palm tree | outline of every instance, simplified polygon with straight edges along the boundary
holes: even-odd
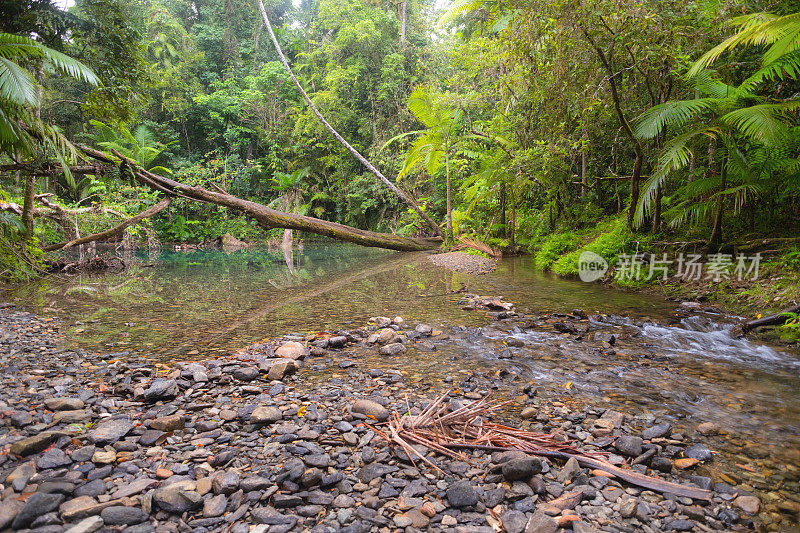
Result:
[[[164,144],[156,141],[155,137],[148,127],[143,124],[138,125],[132,132],[123,125],[119,125],[116,129],[99,121],[91,120],[90,123],[96,131],[88,136],[99,146],[108,151],[115,151],[126,157],[135,161],[143,168],[151,172],[163,175],[169,175],[173,174],[168,168],[161,166],[151,166],[161,153],[170,145],[178,141]]]
[[[272,180],[274,185],[273,189],[282,194],[270,203],[268,207],[278,207],[285,212],[296,213],[304,215],[308,213],[309,205],[301,203],[303,201],[301,186],[302,181],[309,175],[310,170],[309,166],[304,168],[295,170],[290,174],[282,172],[275,172]],[[283,247],[287,247],[291,246],[292,236],[292,229],[284,229]]]
[[[423,87],[417,87],[411,94],[408,101],[409,110],[426,129],[407,132],[390,139],[384,146],[384,148],[396,140],[411,135],[418,135],[407,153],[404,166],[398,175],[398,181],[416,169],[421,168],[430,176],[434,176],[444,166],[446,181],[446,206],[447,216],[446,227],[447,239],[453,239],[451,187],[450,160],[453,154],[453,149],[458,139],[457,135],[463,111],[446,107],[437,102],[433,94]]]
[[[40,119],[41,84],[32,73],[30,69],[37,69],[40,74],[47,68],[92,85],[96,85],[100,82],[91,70],[80,62],[64,54],[51,49],[27,37],[0,32],[0,153],[16,160],[22,157],[30,157],[40,152],[50,152],[58,159],[65,171],[65,175],[69,176],[69,163],[77,158],[76,150],[60,132]],[[30,175],[26,181],[22,220],[28,238],[33,234],[33,202],[36,175]]]
[[[796,94],[784,99],[772,95],[764,96],[762,89],[768,82],[800,79],[800,13],[779,17],[765,13],[736,18],[732,22],[740,27],[740,31],[701,57],[689,70],[687,78],[698,97],[692,99],[673,101],[655,106],[644,113],[638,120],[634,133],[641,139],[654,139],[669,127],[680,132],[666,142],[651,176],[646,183],[637,207],[636,222],[641,224],[650,209],[660,187],[690,164],[693,143],[705,139],[717,146],[714,156],[720,160],[719,168],[684,184],[678,189],[676,205],[671,209],[673,225],[704,217],[715,207],[710,243],[719,244],[722,238],[722,220],[726,198],[734,198],[737,213],[749,198],[762,192],[769,180],[784,179],[788,187],[799,188],[800,162],[800,130],[794,121],[800,105]],[[707,69],[724,51],[743,45],[768,45],[760,68],[737,86],[727,85],[720,80],[714,71]]]

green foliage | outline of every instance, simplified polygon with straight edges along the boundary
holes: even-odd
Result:
[[[635,242],[636,237],[628,227],[624,217],[618,217],[605,223],[598,224],[596,236],[592,238],[585,244],[579,248],[557,259],[552,267],[552,271],[561,276],[576,276],[578,272],[578,261],[581,253],[587,251],[595,253],[604,258],[610,266],[614,264],[621,253],[635,251],[635,247],[641,244],[640,240]]]
[[[796,191],[800,188],[800,132],[796,119],[800,106],[796,92],[784,96],[779,88],[775,91],[773,82],[791,82],[800,79],[800,15],[794,14],[781,17],[767,14],[755,14],[732,20],[741,30],[702,56],[688,71],[687,81],[695,90],[696,97],[689,100],[677,100],[654,106],[641,115],[636,126],[636,134],[642,139],[654,139],[666,133],[672,134],[658,157],[654,172],[645,185],[636,210],[636,222],[641,225],[652,208],[658,191],[667,186],[669,179],[687,179],[685,170],[694,156],[694,150],[709,141],[716,150],[720,168],[701,177],[689,176],[688,183],[679,183],[669,215],[673,226],[706,218],[712,204],[721,207],[726,199],[733,199],[735,215],[746,204],[762,196],[774,187]],[[724,52],[740,46],[757,46],[770,45],[761,58],[761,67],[736,86],[724,83],[715,72],[705,69]]]
[[[70,144],[63,135],[40,119],[34,111],[41,103],[39,93],[40,85],[31,71],[34,67],[50,68],[62,74],[95,86],[99,82],[94,73],[80,62],[27,37],[0,32],[0,152],[10,156],[19,150],[28,155],[37,151],[39,142],[55,149],[55,154],[61,157],[71,149]]]
[[[800,313],[792,313],[788,312],[783,315],[787,317],[787,321],[783,325],[778,328],[779,333],[782,339],[788,342],[800,342]]]
[[[38,242],[35,238],[31,239],[24,238],[25,228],[17,215],[11,213],[0,211],[0,280],[12,282],[20,282],[32,279],[41,272],[42,251],[37,248]],[[0,187],[0,201],[8,201],[10,196]]]
[[[95,120],[89,121],[95,132],[86,135],[99,146],[110,153],[115,151],[132,160],[151,172],[163,175],[172,175],[171,171],[163,166],[153,166],[152,164],[164,151],[168,145],[157,142],[149,128],[143,124],[138,125],[132,132],[123,125],[119,125],[115,128]]]
[[[563,233],[556,233],[549,235],[535,253],[534,265],[541,270],[549,270],[556,261],[564,254],[572,251],[578,248],[581,243],[579,236],[572,232],[567,232]]]
[[[777,259],[781,267],[797,272],[800,272],[800,249],[796,247],[790,249]]]
[[[730,4],[684,0],[645,3],[592,0],[576,3],[541,0],[512,4],[489,0],[455,0],[436,24],[429,1],[407,0],[404,36],[399,3],[354,0],[275,0],[267,6],[289,63],[313,101],[342,136],[416,199],[435,220],[449,220],[452,231],[509,251],[534,250],[537,266],[570,276],[581,250],[592,250],[609,259],[654,237],[701,240],[720,214],[731,242],[774,233],[793,235],[798,229],[796,206],[800,193],[800,115],[796,87],[800,70],[797,13],[785,5],[779,14],[739,16]],[[2,5],[0,31],[37,36],[26,58],[0,49],[0,60],[18,65],[0,68],[0,111],[18,113],[0,124],[0,134],[28,136],[25,161],[37,165],[56,156],[71,164],[67,140],[81,137],[185,183],[222,191],[280,209],[364,228],[408,235],[426,235],[425,223],[376,181],[332,138],[304,102],[272,49],[254,5],[220,0],[126,2],[122,0],[78,0],[67,14],[45,0],[24,14]],[[176,198],[170,208],[133,233],[155,232],[164,240],[203,242],[229,233],[243,240],[264,240],[270,235],[250,220],[217,207]],[[152,204],[155,196],[112,169],[104,174],[49,175],[38,178],[36,192],[53,192],[72,208],[99,202],[130,215]],[[629,177],[638,159],[642,164],[643,185],[637,208],[638,234],[630,233],[619,214],[629,208],[634,191]],[[42,243],[60,240],[60,228],[38,219],[36,234]],[[114,217],[89,215],[79,222],[82,232],[108,227]],[[72,55],[93,69],[102,86],[92,86],[66,55]],[[6,144],[2,164],[11,163],[20,145]],[[22,188],[7,174],[4,183],[19,197]],[[47,54],[49,65],[40,76],[38,67]],[[764,2],[754,2],[747,10],[764,8]]]
[[[145,21],[144,3],[124,0],[76,0],[75,5],[71,10],[71,15],[82,21],[71,28],[71,40],[76,50],[81,50],[81,59],[95,70],[102,84],[80,99],[85,99],[83,107],[90,115],[105,122],[134,122],[137,115],[147,105],[146,90],[151,84],[155,75],[147,61],[145,46],[142,40]]]

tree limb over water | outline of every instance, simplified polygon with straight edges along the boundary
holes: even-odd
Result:
[[[85,155],[109,165],[116,165],[120,160],[125,171],[130,173],[137,182],[167,195],[222,206],[245,214],[256,220],[259,225],[266,229],[281,228],[303,231],[365,246],[389,249],[400,251],[418,251],[435,249],[440,246],[442,241],[440,237],[424,238],[415,238],[364,230],[307,216],[279,211],[258,203],[242,199],[221,191],[213,191],[197,186],[190,186],[140,168],[134,161],[113,150],[116,161],[103,152],[87,147],[78,147]]]
[[[400,189],[390,181],[368,160],[342,137],[327,121],[312,101],[293,73],[275,35],[262,1],[258,0],[258,5],[261,16],[270,36],[277,53],[283,65],[289,76],[311,110],[333,137],[341,144],[355,157],[377,178],[398,197],[418,214],[437,235],[441,237],[441,229],[437,223],[431,219],[429,215],[423,211],[412,197],[406,192]]]
[[[126,228],[154,215],[168,207],[173,198],[168,196],[150,208],[132,217],[126,219],[119,224],[105,231],[88,235],[83,237],[60,243],[43,247],[43,251],[53,251],[108,238],[120,235]]]

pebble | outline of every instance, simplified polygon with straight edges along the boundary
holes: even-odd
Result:
[[[474,488],[469,481],[463,480],[453,484],[447,489],[446,494],[447,499],[450,505],[457,508],[471,507],[477,504],[479,500],[478,495]]]
[[[135,525],[149,520],[149,515],[140,508],[125,506],[112,506],[102,510],[100,515],[105,525]]]
[[[358,399],[352,405],[351,410],[352,412],[362,414],[372,418],[378,422],[382,422],[388,419],[390,414],[386,408],[378,403],[367,399]]]
[[[419,451],[445,471],[444,478],[415,458],[416,469],[400,447],[392,449],[369,426],[388,419],[391,412],[418,414],[439,392],[392,367],[394,359],[378,357],[378,350],[392,345],[428,348],[423,341],[440,350],[447,335],[426,325],[404,332],[404,322],[387,320],[383,328],[285,336],[282,342],[266,341],[221,358],[157,366],[144,355],[105,356],[50,347],[30,358],[14,360],[14,377],[27,376],[24,387],[7,378],[8,390],[0,389],[0,407],[18,415],[0,417],[0,446],[13,453],[1,455],[0,531],[13,523],[39,532],[122,530],[126,533],[169,533],[229,530],[235,533],[294,531],[388,531],[392,529],[480,532],[500,523],[506,532],[553,533],[560,527],[578,533],[599,531],[680,530],[684,523],[723,530],[764,516],[759,499],[735,487],[716,486],[710,505],[642,490],[596,470],[581,469],[579,462],[467,451],[470,462],[445,458],[419,446]],[[710,478],[681,471],[681,461],[692,461],[700,473],[707,473],[691,455],[703,456],[700,442],[687,448],[667,423],[652,425],[635,438],[630,429],[659,419],[607,409],[575,408],[570,403],[548,400],[546,388],[520,384],[522,428],[552,432],[567,445],[611,452],[611,461],[634,463],[633,469],[647,473],[672,471],[673,459],[679,479],[711,490]],[[450,389],[453,407],[485,396],[502,378],[485,373],[455,374],[443,389]],[[0,348],[21,344],[9,323],[37,324],[40,319],[27,315],[11,320],[0,310]],[[513,316],[512,308],[498,299],[471,299],[475,307]],[[309,356],[307,345],[324,351],[311,361],[321,369],[308,373],[296,362]],[[373,369],[356,348],[387,364]],[[511,330],[499,338],[516,347]],[[615,347],[622,349],[624,334],[619,334]],[[72,419],[90,425],[71,428]],[[0,380],[8,369],[0,363]]]
[[[684,452],[685,457],[697,460],[701,462],[712,460],[713,457],[711,452],[708,447],[702,444],[694,444],[686,449]]]
[[[509,481],[524,480],[529,479],[542,471],[542,465],[541,460],[533,458],[521,458],[509,460],[502,465],[502,473],[505,479]]]
[[[639,457],[642,453],[642,446],[643,442],[642,438],[634,436],[619,436],[614,443],[614,446],[620,453],[629,457]]]
[[[283,416],[282,412],[276,406],[258,406],[252,412],[249,419],[250,423],[260,425],[271,424],[282,420]]]

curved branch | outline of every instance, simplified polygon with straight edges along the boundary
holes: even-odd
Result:
[[[431,219],[429,215],[423,211],[409,194],[399,188],[385,177],[378,169],[340,135],[327,121],[309,97],[293,73],[275,35],[262,1],[258,0],[258,5],[263,21],[266,26],[277,53],[284,67],[297,88],[312,111],[336,140],[341,144],[390,190],[399,197],[420,216],[437,235],[441,237],[441,229],[437,223]]]
[[[77,239],[43,247],[43,251],[53,251],[70,247],[115,236],[121,233],[128,227],[154,215],[165,209],[171,203],[172,197],[168,196],[158,203],[146,210],[134,216],[127,219],[106,231],[85,236]]]

